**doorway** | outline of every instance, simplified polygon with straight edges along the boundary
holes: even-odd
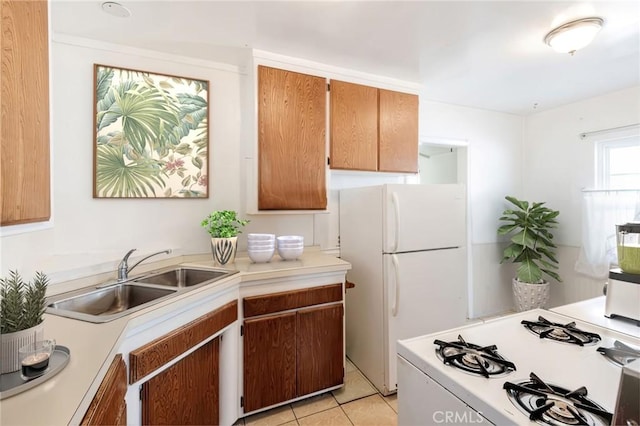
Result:
[[[419,178],[421,184],[436,184],[459,183],[467,185],[467,152],[466,141],[449,140],[445,141],[426,140],[420,142],[418,154]]]

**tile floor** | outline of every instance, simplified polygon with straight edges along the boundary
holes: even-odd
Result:
[[[384,398],[357,369],[351,362],[347,359],[345,382],[345,386],[335,391],[329,392],[310,398],[247,417],[235,423],[239,426],[275,426],[279,425],[292,426],[298,425],[303,426],[373,425],[380,426],[397,426],[397,398],[395,394]]]

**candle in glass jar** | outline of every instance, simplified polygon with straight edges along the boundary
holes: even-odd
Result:
[[[22,375],[27,378],[33,378],[38,376],[44,373],[48,367],[50,357],[48,353],[35,353],[29,355],[22,360]]]

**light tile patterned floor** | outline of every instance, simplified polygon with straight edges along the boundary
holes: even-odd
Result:
[[[345,386],[337,391],[330,392],[280,407],[239,420],[235,425],[256,426],[278,426],[282,425],[319,426],[365,426],[369,425],[382,426],[397,426],[397,395],[383,397],[348,359],[347,359],[345,382]]]

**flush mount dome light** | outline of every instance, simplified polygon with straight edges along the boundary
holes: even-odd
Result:
[[[131,12],[127,8],[116,2],[104,2],[101,6],[103,11],[111,15],[118,17],[125,18],[131,16]]]
[[[568,53],[572,55],[578,50],[586,46],[592,41],[603,26],[604,20],[598,17],[588,17],[568,22],[550,31],[544,38],[544,42],[558,52],[563,53]]]

